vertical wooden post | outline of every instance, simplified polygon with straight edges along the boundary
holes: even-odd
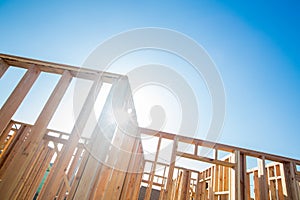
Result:
[[[10,198],[10,195],[15,194],[20,188],[15,187],[24,183],[28,175],[27,172],[30,172],[33,167],[31,164],[36,161],[37,157],[35,157],[37,148],[38,149],[44,134],[50,121],[56,110],[72,78],[71,74],[67,71],[65,71],[62,76],[60,80],[52,93],[37,120],[34,127],[32,128],[31,132],[26,141],[22,143],[22,148],[16,154],[15,158],[11,161],[10,166],[13,166],[7,168],[6,172],[3,176],[2,182],[0,182],[0,194],[6,194],[4,198]],[[15,171],[14,166],[20,166],[19,170]]]
[[[213,190],[214,192],[218,192],[220,191],[219,182],[220,182],[219,179],[220,175],[219,171],[220,165],[214,165],[214,173],[213,186]]]
[[[210,178],[209,185],[208,184],[209,189],[208,193],[209,191],[208,197],[209,195],[209,199],[213,199],[214,197],[214,193],[215,191],[213,189],[214,172],[213,168],[211,166],[208,170]]]
[[[139,194],[140,190],[140,187],[142,180],[143,173],[142,173],[144,169],[145,165],[145,163],[142,153],[140,156],[139,154],[140,161],[139,166],[140,164],[139,169],[139,173],[137,174],[137,178],[136,183],[137,183],[139,184],[135,185],[134,190],[132,194],[131,199],[138,199]]]
[[[36,178],[33,186],[31,186],[30,190],[27,195],[27,199],[33,199],[34,196],[40,183],[42,180],[46,172],[46,171],[50,164],[50,162],[53,156],[55,151],[54,150],[49,148],[48,153],[44,160],[43,165],[40,169],[41,170],[37,173],[37,177]]]
[[[242,153],[240,153],[240,172],[239,170],[240,175],[240,179],[238,184],[240,184],[240,199],[247,199],[248,190],[249,192],[250,190],[250,183],[248,186],[248,178],[247,173],[246,156]]]
[[[107,191],[107,187],[109,186],[110,176],[111,178],[114,171],[114,166],[115,166],[118,159],[118,157],[121,152],[117,147],[121,147],[122,142],[123,138],[123,132],[117,126],[115,130],[115,132],[111,135],[115,135],[115,139],[113,141],[109,141],[102,136],[98,136],[98,140],[94,140],[95,144],[99,144],[101,144],[101,148],[99,148],[95,145],[95,150],[92,150],[93,152],[98,154],[101,161],[104,161],[104,159],[107,155],[107,160],[102,165],[101,169],[98,170],[96,179],[97,178],[94,182],[94,187],[93,185],[94,190],[92,194],[90,195],[90,199],[105,199],[105,194]],[[86,193],[84,190],[81,192]],[[112,148],[109,150],[110,146]],[[91,173],[89,172],[87,171],[87,173]],[[112,184],[111,187],[113,187]]]
[[[295,169],[295,164],[291,162],[284,162],[283,165],[285,179],[286,187],[288,198],[288,199],[299,200],[300,198],[299,184],[297,182],[295,174],[296,168]]]
[[[45,186],[44,192],[42,197],[40,198],[43,199],[53,199],[55,196],[59,188],[59,184],[60,182],[63,178],[71,157],[77,145],[80,138],[80,134],[84,129],[86,123],[91,112],[94,107],[95,96],[99,93],[101,87],[98,85],[103,83],[98,83],[96,79],[94,82],[91,88],[77,119],[74,126],[69,138],[69,145],[66,145],[62,148],[60,156],[57,161],[57,171],[50,171],[51,177],[49,174],[49,180]]]
[[[4,130],[17,110],[27,94],[38,77],[40,73],[40,71],[37,67],[33,66],[27,70],[27,71],[14,90],[6,101],[2,107],[0,111],[0,120],[1,118],[0,125],[0,135]]]
[[[153,184],[154,177],[157,163],[158,157],[159,152],[162,138],[161,137],[160,135],[158,142],[155,156],[155,159],[150,172],[149,184],[147,188],[145,196],[145,200],[150,200],[151,193]]]
[[[73,175],[75,174],[75,170],[79,163],[80,157],[81,156],[83,151],[83,147],[77,147],[77,149],[73,159],[70,167],[68,171],[67,178],[69,180],[71,179],[72,175]],[[63,199],[61,200],[65,199],[66,196],[66,192],[70,193],[70,189],[69,191],[66,185],[67,184],[63,184],[63,185],[58,194],[58,198],[56,199]]]
[[[178,146],[178,141],[177,137],[175,137],[173,143],[173,145],[171,159],[169,167],[168,177],[167,181],[166,192],[164,196],[164,199],[166,200],[170,199],[170,198],[172,194],[172,189],[173,175],[175,166],[177,150]]]
[[[164,188],[166,177],[165,179],[166,167],[168,166],[164,166],[163,176],[161,177],[163,177],[161,189],[160,193],[159,200],[163,200],[164,198],[165,190],[165,186]]]
[[[1,57],[0,60],[0,78],[2,78],[2,77],[9,67],[9,66]]]
[[[72,182],[71,189],[69,192],[67,200],[68,199],[74,199],[75,194],[77,190],[78,186],[80,182],[84,171],[87,163],[87,161],[90,155],[89,152],[85,151],[84,152],[81,158],[80,165],[77,172],[75,178],[74,176],[74,181]],[[41,192],[41,197],[43,197],[45,192],[45,188],[43,188]],[[42,198],[38,198],[40,199],[42,200]]]
[[[200,172],[197,173],[196,187],[196,191],[194,192],[196,192],[195,196],[195,200],[200,200],[200,191],[201,193],[200,185],[199,180],[200,182]]]
[[[5,151],[0,160],[0,178],[1,180],[3,176],[10,165],[10,163],[14,160],[17,153],[21,147],[22,144],[25,136],[30,132],[31,128],[31,126],[27,125],[21,125],[21,126],[15,134],[18,136],[14,137],[14,140],[10,147],[7,151]]]
[[[0,133],[0,144],[2,149],[0,149],[1,150],[3,151],[1,152],[0,153],[0,164],[1,162],[1,157],[6,153],[6,149],[7,149],[9,145],[7,140],[7,143],[6,140],[12,128],[13,124],[13,123],[11,120],[8,125],[7,125],[5,129],[2,133],[1,135]],[[9,140],[10,140],[9,143],[12,143],[13,138],[14,139],[17,132],[17,130],[13,131],[15,132]],[[1,164],[0,167],[1,169]]]
[[[240,151],[236,150],[235,150],[233,155],[232,156],[231,160],[235,163],[235,167],[232,169],[231,170],[231,182],[230,199],[233,200],[240,200],[241,194],[240,174],[241,169],[240,156]]]
[[[263,155],[262,158],[257,158],[258,166],[258,172],[259,196],[260,200],[268,199],[268,191],[267,178],[267,173],[265,163],[265,158]]]
[[[131,158],[130,163],[129,170],[126,175],[126,176],[122,190],[120,199],[124,200],[128,200],[132,199],[133,195],[135,190],[139,190],[140,189],[140,185],[141,183],[137,179],[140,173],[142,173],[142,171],[140,171],[140,166],[142,162],[143,158],[142,153],[141,140],[137,138],[135,140],[134,148],[135,148],[134,152],[135,152]]]
[[[246,181],[246,187],[249,188],[245,191],[248,192],[246,194],[246,198],[244,199],[250,200],[251,198],[250,183],[250,173],[246,173],[248,174],[245,176],[247,176]]]
[[[189,170],[185,170],[184,169],[183,174],[182,180],[180,185],[179,185],[181,189],[180,192],[180,200],[189,200],[190,198],[189,192],[190,186],[190,178],[191,174]]]

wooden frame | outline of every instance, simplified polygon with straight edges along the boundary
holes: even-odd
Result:
[[[152,198],[153,190],[159,190],[159,199],[191,199],[202,200],[206,199],[231,200],[253,199],[257,200],[268,199],[291,199],[300,200],[300,173],[295,166],[300,165],[300,160],[207,141],[144,128],[140,128],[136,125],[130,126],[125,130],[117,124],[111,130],[109,139],[99,135],[99,129],[95,128],[90,138],[81,137],[80,133],[84,130],[89,116],[94,106],[93,97],[100,92],[102,83],[112,84],[112,89],[122,82],[122,94],[119,98],[124,98],[122,109],[130,109],[134,110],[129,83],[126,76],[67,65],[48,62],[8,55],[0,54],[0,79],[11,66],[28,69],[25,74],[0,110],[0,194],[3,199],[119,199],[138,199],[141,186],[146,187],[144,199],[148,200]],[[49,130],[48,125],[73,79],[81,79],[93,81],[92,87],[71,132],[67,133],[59,130]],[[60,79],[36,121],[33,125],[15,121],[12,118],[38,77],[41,72],[58,74]],[[145,159],[143,152],[143,145],[140,134],[149,135],[158,139],[153,159]],[[159,153],[163,140],[171,141],[173,146],[170,155],[170,162],[160,162]],[[205,168],[194,169],[187,166],[179,166],[178,158],[210,164]],[[108,122],[103,120],[113,111],[106,105],[107,109],[102,113],[99,121],[102,126]],[[247,157],[257,158],[257,166],[251,169],[247,168]],[[213,152],[212,156],[200,155],[198,151],[201,147],[209,149]],[[193,152],[180,150],[178,146],[182,143],[193,147]],[[220,152],[224,152],[228,155],[219,159]],[[95,153],[103,155],[101,159],[95,157]],[[149,173],[145,168],[149,163],[151,167]],[[163,169],[163,173],[158,173],[158,166]],[[255,186],[253,190],[250,182]],[[117,168],[122,165],[122,169]]]

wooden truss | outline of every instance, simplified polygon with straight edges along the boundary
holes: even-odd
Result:
[[[112,121],[105,134],[98,127],[108,127],[108,119],[113,111],[108,102],[112,92],[108,96],[98,122],[99,126],[94,128],[88,137],[82,135],[95,104],[94,97],[99,94],[104,83],[110,84],[114,94],[119,94],[119,108],[125,112],[129,109],[134,110],[129,83],[126,76],[65,65],[8,55],[0,54],[0,79],[10,67],[26,69],[26,72],[3,105],[0,112],[0,199],[138,199],[158,199],[221,200],[225,199],[236,200],[252,199],[259,200],[269,199],[274,200],[300,200],[300,181],[299,160],[207,141],[138,127],[135,120],[125,123],[125,127]],[[48,128],[50,122],[58,108],[72,81],[78,79],[88,80],[92,83],[87,96],[76,119],[75,124],[71,132],[65,132]],[[60,75],[59,81],[33,125],[13,120],[14,115],[42,72]],[[149,159],[145,156],[142,139],[143,134],[156,138],[153,156]],[[210,163],[204,168],[191,168],[179,165],[177,160],[182,158],[199,163]],[[162,144],[168,142],[172,147],[167,160],[161,161],[159,152],[162,148]],[[248,167],[251,159],[256,159],[255,167]],[[208,154],[200,153],[203,148],[209,149]],[[179,148],[183,145],[189,145],[189,150]]]

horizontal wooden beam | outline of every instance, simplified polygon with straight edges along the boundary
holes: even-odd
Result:
[[[28,69],[28,68],[34,64],[37,68],[38,66],[41,71],[46,72],[58,74],[61,74],[66,70],[70,71],[71,75],[75,77],[91,80],[94,80],[96,76],[97,77],[101,76],[102,77],[102,81],[107,83],[111,83],[116,79],[117,79],[123,76],[118,74],[107,72],[99,71],[97,70],[84,68],[79,66],[75,66],[63,64],[60,64],[52,62],[38,60],[34,59],[15,56],[4,54],[0,54],[0,59],[1,59],[6,63],[11,66],[14,66]]]
[[[160,136],[164,139],[174,140],[176,136],[179,142],[184,142],[190,144],[195,144],[204,147],[220,150],[224,151],[231,152],[233,153],[236,149],[247,156],[251,156],[257,158],[261,158],[263,154],[266,160],[269,160],[277,162],[294,162],[299,165],[300,165],[300,160],[298,160],[282,156],[267,153],[238,147],[208,141],[195,138],[192,138],[184,136],[177,135],[170,133],[144,128],[140,128],[141,135],[142,134],[151,135],[155,137],[159,137]]]
[[[187,158],[200,161],[209,163],[213,164],[220,165],[233,168],[236,165],[233,163],[231,163],[224,161],[217,160],[210,158],[199,156],[178,151],[176,155],[179,156],[186,158]]]

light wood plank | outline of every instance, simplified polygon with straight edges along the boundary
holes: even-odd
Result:
[[[4,59],[0,58],[0,80],[9,67],[8,63],[5,62]]]
[[[269,198],[268,197],[268,190],[269,192],[267,181],[267,177],[266,179],[267,174],[265,162],[265,158],[263,155],[262,158],[258,158],[257,160],[258,166],[258,172],[259,190],[259,195],[261,200]]]
[[[27,69],[32,65],[36,65],[41,71],[46,72],[58,74],[63,74],[65,70],[69,71],[72,75],[72,76],[76,76],[76,77],[90,80],[94,80],[96,78],[100,76],[102,77],[102,81],[109,83],[113,82],[117,79],[122,77],[123,76],[118,74],[107,72],[99,71],[91,69],[89,69],[79,66],[74,66],[45,61],[38,60],[34,59],[15,56],[4,54],[0,54],[0,58],[4,59],[9,66],[16,66]]]
[[[1,118],[0,125],[0,135],[4,130],[19,107],[31,88],[38,77],[40,73],[40,71],[37,67],[33,66],[31,66],[27,71],[11,94],[2,107],[0,111],[0,120]]]
[[[45,192],[42,197],[42,199],[53,199],[55,196],[59,188],[59,183],[62,179],[64,175],[65,171],[67,167],[80,138],[80,134],[84,129],[86,123],[90,114],[94,107],[95,95],[96,97],[99,92],[101,87],[100,88],[101,83],[94,81],[94,82],[91,88],[83,106],[76,121],[70,136],[69,141],[69,145],[66,145],[62,148],[61,155],[58,160],[57,165],[58,170],[54,172],[53,173],[49,179],[49,181],[47,185],[45,185]]]
[[[236,165],[233,163],[227,162],[213,159],[205,157],[200,156],[196,156],[192,154],[180,152],[177,152],[177,156],[183,156],[181,157],[189,158],[194,160],[198,160],[204,162],[215,164],[216,164],[229,167],[233,168]]]
[[[71,74],[67,71],[65,71],[62,76],[49,98],[47,102],[37,120],[25,142],[22,143],[21,151],[17,152],[16,158],[10,162],[10,166],[22,166],[18,171],[14,170],[14,167],[8,167],[5,174],[2,176],[3,180],[0,184],[0,193],[5,193],[8,199],[14,191],[19,188],[16,188],[20,181],[24,182],[28,176],[27,172],[30,172],[32,167],[31,163],[36,161],[37,157],[35,157],[44,134],[46,131],[48,125],[68,87],[72,78]]]
[[[172,153],[169,168],[169,170],[167,182],[166,189],[164,197],[165,200],[171,199],[170,198],[172,194],[172,190],[173,176],[175,166],[177,151],[178,146],[178,142],[177,138],[174,138],[173,143]]]
[[[157,145],[155,157],[154,162],[152,165],[151,172],[150,170],[149,184],[147,188],[145,196],[145,200],[150,200],[150,199],[152,188],[154,178],[155,170],[156,172],[156,167],[158,159],[159,152],[160,150],[161,142],[162,138],[160,136],[158,142],[158,144]]]

